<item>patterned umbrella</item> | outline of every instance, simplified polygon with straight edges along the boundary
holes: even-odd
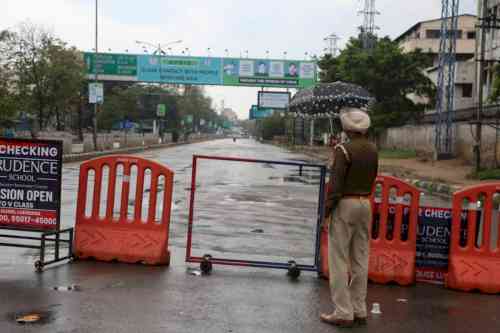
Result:
[[[303,117],[321,118],[326,117],[338,117],[340,110],[344,107],[350,107],[367,108],[373,101],[373,99],[366,89],[354,84],[337,81],[333,83],[319,84],[313,87],[301,90],[294,95],[289,105],[289,111],[298,116]]]

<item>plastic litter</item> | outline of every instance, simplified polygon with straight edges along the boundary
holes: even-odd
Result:
[[[34,313],[30,314],[26,314],[16,318],[16,321],[21,324],[32,323],[39,321],[41,319],[41,315],[39,314]]]
[[[198,269],[189,269],[188,272],[188,274],[196,276],[201,276],[202,274],[202,272]]]
[[[399,298],[398,300],[397,298],[397,302],[403,303],[407,303],[408,301],[408,300],[403,298]]]
[[[380,304],[378,303],[374,303],[372,304],[372,308],[371,312],[372,314],[376,314],[377,315],[382,313],[380,308]]]
[[[68,286],[59,286],[53,287],[53,290],[64,292],[71,291],[81,291],[81,287],[77,285],[70,285]]]

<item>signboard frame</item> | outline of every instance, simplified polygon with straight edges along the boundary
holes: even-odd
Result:
[[[84,52],[84,57],[88,79],[92,80],[97,72],[101,81],[120,81],[203,85],[226,86],[259,87],[288,88],[305,88],[316,85],[318,75],[317,60],[245,58],[219,57],[202,57],[179,55],[120,54],[116,53],[98,53],[96,62],[96,53]]]
[[[0,143],[6,142],[15,143],[33,144],[48,145],[56,149],[58,153],[56,158],[52,159],[59,164],[56,166],[57,174],[51,181],[56,181],[55,190],[57,192],[55,206],[56,223],[48,227],[44,227],[22,226],[18,224],[8,224],[0,225],[0,230],[4,230],[33,233],[41,233],[40,237],[27,236],[20,234],[0,234],[0,239],[5,239],[23,240],[32,243],[0,242],[0,246],[32,249],[39,250],[39,259],[33,263],[37,272],[42,272],[44,267],[56,263],[67,260],[73,259],[73,228],[60,229],[61,223],[62,166],[63,142],[59,140],[47,140],[10,138],[0,137]],[[54,243],[54,248],[53,259],[46,260],[46,253],[47,243]],[[67,244],[67,255],[61,255],[61,243]],[[27,208],[19,208],[17,209],[34,210]],[[67,238],[60,238],[66,233]],[[50,159],[39,159],[41,160],[52,161]],[[38,241],[38,244],[32,244]],[[8,209],[15,209],[10,207]]]
[[[259,91],[258,94],[258,104],[257,104],[259,108],[265,108],[281,110],[286,110],[291,98],[291,93],[286,91],[285,92],[275,91]],[[262,105],[263,95],[272,95],[281,96],[287,95],[288,99],[288,102],[286,106],[280,107],[274,107],[270,106]]]
[[[62,166],[63,142],[58,140],[23,139],[17,138],[6,138],[0,137],[0,145],[4,143],[23,144],[27,144],[48,145],[53,148],[57,148],[57,159],[52,159],[58,163],[57,169],[56,182],[57,182],[55,191],[52,191],[56,197],[57,201],[53,203],[55,209],[56,223],[50,227],[21,226],[18,224],[0,222],[0,229],[5,229],[22,230],[38,232],[55,231],[59,231],[61,222],[61,206],[62,184]],[[15,209],[36,210],[43,211],[43,209],[15,208],[9,208],[8,209]],[[21,184],[22,180],[19,183],[13,182],[13,184]],[[0,190],[4,188],[4,186],[0,186]],[[0,156],[0,159],[5,158]]]

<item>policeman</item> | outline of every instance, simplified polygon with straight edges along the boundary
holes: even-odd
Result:
[[[337,326],[350,327],[357,325],[365,325],[367,316],[366,301],[368,273],[369,245],[369,225],[372,219],[372,213],[369,199],[378,169],[378,153],[375,145],[368,140],[367,133],[370,126],[370,119],[367,113],[357,108],[344,108],[340,116],[343,130],[349,139],[347,143],[337,145],[334,150],[334,163],[332,167],[331,190],[327,195],[325,215],[329,224],[329,263],[331,297],[336,310],[330,314],[321,314],[321,320]]]

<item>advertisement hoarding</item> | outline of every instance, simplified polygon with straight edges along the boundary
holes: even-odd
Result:
[[[290,101],[290,92],[277,92],[259,91],[258,96],[258,106],[261,108],[282,109],[286,109]]]
[[[60,219],[61,186],[62,153],[63,155],[62,141],[18,139],[10,139],[0,138],[0,226],[22,228],[37,230],[54,230],[59,229]]]
[[[223,85],[238,86],[286,87],[302,88],[311,86],[315,84],[316,76],[316,67],[315,63],[310,61],[290,60],[247,59],[231,58],[223,58]]]

